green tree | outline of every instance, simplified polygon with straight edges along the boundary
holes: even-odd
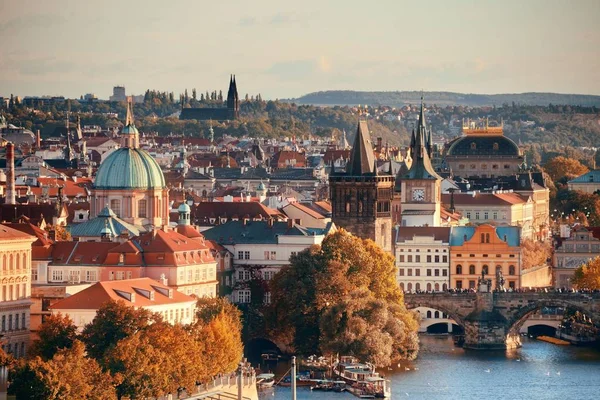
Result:
[[[58,350],[65,348],[71,348],[74,342],[77,338],[77,328],[71,319],[68,315],[64,315],[60,314],[48,316],[44,322],[40,325],[38,333],[39,339],[34,342],[29,352],[29,356],[39,356],[44,360],[52,359]]]

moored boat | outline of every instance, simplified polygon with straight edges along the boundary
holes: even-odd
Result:
[[[375,369],[374,365],[367,363],[360,363],[354,357],[342,356],[339,362],[334,365],[334,372],[349,385],[348,390],[358,397],[365,398],[391,398],[391,394],[390,381],[383,378]]]
[[[258,387],[261,388],[268,388],[272,387],[275,383],[274,376],[274,374],[268,373],[264,373],[257,376],[256,377],[256,382]]]

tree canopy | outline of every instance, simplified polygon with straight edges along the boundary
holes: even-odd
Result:
[[[59,314],[47,316],[45,320],[40,326],[38,332],[39,339],[33,343],[29,351],[30,356],[39,356],[45,360],[52,359],[57,351],[64,348],[71,348],[74,342],[77,338],[77,328],[69,316],[58,313]]]
[[[600,289],[600,257],[597,257],[582,265],[576,269],[572,278],[571,281],[574,286],[581,289],[590,289],[595,290]]]
[[[416,357],[418,349],[418,320],[415,314],[405,308],[402,294],[396,282],[396,269],[393,257],[385,252],[373,242],[356,237],[342,229],[325,238],[320,246],[314,246],[290,258],[291,264],[275,275],[271,285],[273,304],[267,315],[267,323],[273,336],[291,344],[299,353],[308,354],[320,353],[331,354],[345,349],[352,355],[364,357],[372,350],[377,349],[369,359],[380,365],[388,365],[394,360]],[[354,337],[351,345],[344,345],[336,336]],[[351,318],[361,326],[355,326],[338,323]],[[393,314],[399,325],[388,324],[387,315]],[[387,316],[376,323],[369,318],[383,313]],[[329,325],[337,320],[335,328]]]
[[[549,161],[544,165],[544,169],[550,176],[554,182],[559,182],[569,180],[577,177],[590,171],[589,168],[585,166],[578,160],[561,156],[557,156]]]
[[[548,260],[552,258],[552,247],[550,242],[542,242],[529,239],[524,239],[521,241],[522,259],[522,269],[527,269],[547,264]]]

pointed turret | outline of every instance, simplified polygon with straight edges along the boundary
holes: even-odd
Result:
[[[346,171],[348,175],[356,176],[374,173],[373,167],[375,162],[375,158],[366,120],[359,119],[356,135],[350,156],[350,160],[346,167]]]
[[[132,101],[132,97],[128,97],[126,118],[124,127],[121,133],[121,147],[138,148],[139,146],[139,133],[135,125],[134,120]]]
[[[431,163],[430,153],[431,137],[430,131],[428,132],[425,119],[423,97],[421,97],[421,106],[418,123],[413,132],[413,137],[411,140],[411,145],[410,150],[412,161],[411,168],[405,176],[405,178],[412,179],[441,179],[434,169]]]

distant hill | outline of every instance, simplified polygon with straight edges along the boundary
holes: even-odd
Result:
[[[572,94],[544,93],[496,94],[492,95],[478,94],[468,94],[448,92],[424,92],[423,94],[427,103],[441,105],[488,106],[500,106],[504,104],[534,105],[545,106],[551,104],[589,106],[600,106],[600,96]],[[310,93],[295,99],[286,99],[285,101],[301,104],[326,105],[384,105],[396,107],[420,102],[421,91],[372,92],[332,90]]]

